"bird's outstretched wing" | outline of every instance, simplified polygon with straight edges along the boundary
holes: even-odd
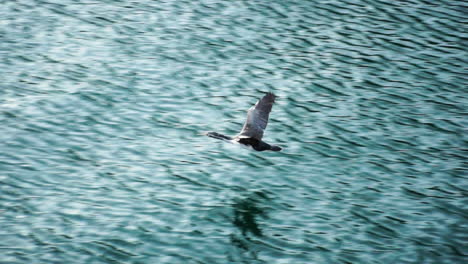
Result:
[[[253,138],[258,140],[262,139],[265,128],[266,129],[270,112],[271,112],[272,107],[275,100],[275,95],[272,93],[267,93],[263,98],[258,101],[255,105],[248,110],[247,119],[240,133],[235,137],[240,138]]]

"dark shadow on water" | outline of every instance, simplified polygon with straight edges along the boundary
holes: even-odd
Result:
[[[235,260],[247,263],[252,260],[261,261],[257,259],[258,249],[252,249],[253,242],[252,242],[251,238],[256,237],[262,237],[263,233],[258,220],[262,218],[267,218],[267,208],[271,208],[268,205],[270,199],[264,192],[258,191],[249,194],[245,196],[234,199],[232,207],[233,209],[233,218],[232,223],[239,231],[230,235],[230,240],[235,249],[237,249],[235,255],[230,255],[229,259],[233,261]]]
[[[265,209],[261,207],[261,203],[267,199],[266,195],[260,192],[256,192],[246,198],[240,199],[234,202],[233,206],[234,212],[234,219],[233,223],[241,232],[243,236],[246,236],[248,232],[255,236],[262,236],[262,232],[258,224],[256,219],[259,217],[266,217]]]

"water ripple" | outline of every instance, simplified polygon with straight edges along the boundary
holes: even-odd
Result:
[[[141,1],[133,4],[127,1],[34,1],[5,2],[1,5],[0,58],[2,80],[0,96],[0,194],[0,254],[4,263],[399,263],[462,263],[466,258],[466,163],[467,137],[465,75],[466,55],[463,4],[453,0],[436,1],[269,1]],[[278,95],[264,139],[282,145],[283,152],[255,152],[203,136],[202,132],[213,131],[235,135],[242,125],[248,108],[267,90]]]

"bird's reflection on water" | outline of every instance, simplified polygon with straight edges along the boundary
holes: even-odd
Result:
[[[266,213],[265,209],[261,207],[261,203],[268,199],[264,193],[260,192],[256,192],[246,198],[240,199],[234,202],[233,208],[234,210],[234,219],[233,224],[241,231],[243,236],[247,236],[247,233],[257,236],[262,236],[262,232],[257,222],[257,217],[266,217]]]
[[[268,219],[266,205],[270,199],[268,197],[265,193],[260,191],[251,193],[246,196],[234,199],[232,207],[234,216],[232,221],[233,225],[240,231],[230,235],[230,239],[233,246],[241,251],[244,255],[246,257],[257,259],[257,250],[252,250],[251,247],[252,243],[251,237],[263,237],[261,226],[258,222],[261,218]]]

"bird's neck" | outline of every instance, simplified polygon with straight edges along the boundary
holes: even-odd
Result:
[[[208,132],[206,135],[213,138],[224,140],[231,140],[232,138],[215,132]]]

